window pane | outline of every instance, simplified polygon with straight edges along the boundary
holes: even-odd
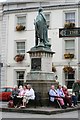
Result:
[[[25,43],[23,42],[18,42],[17,44],[17,48],[20,49],[24,49],[25,47]]]
[[[65,53],[75,53],[75,40],[65,40]]]
[[[19,24],[25,26],[26,24],[26,16],[20,16],[18,17],[17,18],[17,24]]]
[[[17,79],[19,80],[20,79],[24,79],[24,73],[26,72],[22,71],[17,71]]]
[[[24,23],[25,21],[25,17],[18,17],[18,23]]]
[[[65,83],[69,90],[70,89],[71,89],[73,84],[75,80],[75,72],[73,73],[65,73],[65,79],[66,79]]]
[[[65,13],[65,21],[68,22],[74,22],[75,24],[75,12],[71,12],[73,13]]]
[[[66,40],[65,43],[65,48],[74,48],[75,47],[74,40]]]
[[[73,86],[74,81],[68,81],[67,80],[66,85],[68,89],[72,89],[72,84]]]
[[[25,53],[25,42],[17,42],[17,53],[21,54],[22,53],[26,54]]]
[[[25,51],[26,50],[17,50],[18,55],[19,54],[22,54],[23,53],[24,55]]]
[[[74,79],[74,74],[73,73],[71,74],[72,73],[68,74],[68,79]]]
[[[70,50],[72,49],[65,49],[65,53],[70,53],[75,54],[75,50],[74,49]]]

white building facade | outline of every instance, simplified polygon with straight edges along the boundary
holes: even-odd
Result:
[[[2,4],[0,2],[0,85],[1,83],[1,71],[3,63],[2,65],[1,61],[1,42],[2,30]]]
[[[26,76],[27,74],[30,70],[31,64],[29,54],[27,53],[30,49],[32,47],[35,45],[35,32],[34,19],[36,18],[38,11],[39,6],[43,7],[44,12],[46,16],[48,27],[48,36],[51,44],[51,48],[54,53],[55,51],[55,55],[53,57],[53,64],[55,67],[56,68],[55,77],[60,84],[64,85],[64,84],[68,86],[70,89],[73,83],[76,79],[80,79],[80,65],[79,67],[80,59],[80,37],[59,37],[59,30],[60,28],[64,28],[64,24],[67,22],[70,22],[75,24],[75,27],[79,27],[80,25],[80,5],[79,0],[62,0],[59,2],[60,0],[56,0],[50,1],[48,0],[45,2],[38,1],[36,0],[32,2],[31,0],[30,1],[25,0],[25,2],[21,1],[22,2],[15,2],[17,1],[11,2],[7,2],[2,4],[3,10],[2,28],[1,43],[1,60],[4,66],[3,65],[1,77],[2,77],[2,86],[12,86],[16,84],[21,85],[19,84],[23,84],[23,82],[26,82]],[[65,53],[69,53],[74,54],[74,58],[72,59],[65,59],[64,56]],[[71,66],[72,69],[73,67],[73,71],[69,73],[63,71],[65,66]],[[24,58],[22,61],[18,62],[16,60],[15,56],[20,54],[25,57]],[[19,29],[19,25],[21,25],[24,27]]]

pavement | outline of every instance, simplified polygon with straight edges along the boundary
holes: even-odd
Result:
[[[67,109],[55,108],[52,106],[46,107],[48,106],[43,106],[41,107],[37,106],[36,108],[32,107],[22,108],[8,108],[7,103],[8,102],[0,102],[0,111],[5,112],[12,112],[25,113],[29,113],[40,114],[44,114],[48,115],[61,113],[73,111],[80,110],[80,102],[77,107],[72,108],[68,107]]]

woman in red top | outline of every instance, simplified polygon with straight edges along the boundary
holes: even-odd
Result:
[[[72,97],[70,95],[66,86],[63,86],[62,88],[65,95],[64,100],[66,105],[69,104],[69,107],[72,107]]]

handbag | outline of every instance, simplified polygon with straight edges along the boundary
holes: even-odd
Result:
[[[11,108],[15,107],[14,106],[13,100],[10,100],[8,103],[8,107]]]

